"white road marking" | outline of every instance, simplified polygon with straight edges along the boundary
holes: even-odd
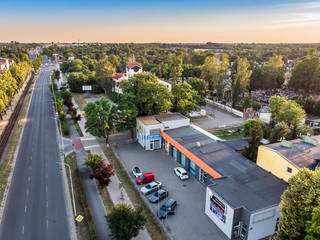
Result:
[[[30,182],[31,181],[31,177],[29,176],[28,178],[28,182]]]
[[[101,146],[99,145],[92,145],[90,146],[85,146],[84,149],[94,148],[99,147]]]
[[[29,189],[27,189],[26,194],[28,197],[29,193]]]
[[[49,226],[48,218],[46,221],[46,227],[48,230],[48,224]]]
[[[27,211],[27,205],[25,205],[25,214]]]
[[[24,224],[22,227],[22,235],[24,235]]]
[[[48,209],[48,201],[46,201],[46,206]]]
[[[46,185],[46,194],[48,191],[48,187]]]

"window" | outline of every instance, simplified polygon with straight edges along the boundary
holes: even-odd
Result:
[[[289,167],[288,166],[286,170],[287,172],[287,173],[291,174],[292,173],[292,169]]]

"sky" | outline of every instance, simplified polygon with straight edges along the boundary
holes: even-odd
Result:
[[[219,0],[164,0],[160,1],[148,0],[66,0],[0,0],[0,42],[16,41],[23,42],[110,42],[114,43],[129,42],[145,43],[150,42],[159,42],[174,43],[178,42],[191,43],[220,42],[233,43],[245,42],[268,43],[309,43],[320,42],[320,0]]]

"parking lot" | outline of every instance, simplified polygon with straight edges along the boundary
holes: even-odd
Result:
[[[131,144],[121,143],[114,150],[123,164],[127,171],[131,173],[131,169],[137,166],[144,172],[153,172],[155,176],[155,180],[162,182],[163,188],[169,191],[168,199],[173,197],[178,203],[176,210],[175,215],[169,215],[167,220],[162,220],[163,225],[167,230],[171,236],[171,239],[184,240],[197,240],[202,239],[206,240],[210,239],[217,240],[225,240],[227,238],[211,220],[207,216],[204,212],[205,200],[205,187],[191,175],[188,180],[182,181],[174,174],[173,169],[180,165],[173,160],[163,149],[152,151],[145,151],[141,146],[136,143]],[[166,200],[166,198],[159,203],[155,204],[148,203],[151,207],[155,215],[158,209]],[[145,185],[135,186],[139,189]],[[134,179],[133,175],[130,174],[131,178]]]

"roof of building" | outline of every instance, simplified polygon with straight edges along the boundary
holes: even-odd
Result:
[[[198,130],[190,126],[167,130],[164,132],[211,168],[218,172],[223,177],[215,179],[215,186],[211,186],[213,190],[230,204],[234,208],[244,207],[250,211],[253,211],[279,204],[282,193],[286,188],[288,184],[269,173],[238,153],[225,142],[216,141]]]
[[[119,79],[126,75],[126,73],[116,73],[114,77],[115,79]]]
[[[131,68],[135,66],[137,66],[141,68],[142,68],[142,64],[137,62],[128,62],[127,65],[130,69]]]
[[[161,123],[153,116],[146,116],[142,117],[138,117],[138,121],[139,120],[145,125],[155,125]]]
[[[150,116],[146,116],[138,117],[138,119],[146,125],[153,125],[169,121],[181,120],[182,119],[187,119],[186,117],[179,113],[173,112],[175,113],[168,112],[170,113],[166,113],[158,115]]]
[[[168,113],[161,114],[159,115],[155,115],[155,118],[160,122],[172,121],[184,119],[187,119],[187,117],[186,117],[181,114],[177,112],[170,112]]]
[[[312,122],[320,123],[320,119],[311,119],[307,121]]]
[[[314,160],[319,159],[320,159],[320,135],[316,136],[314,136],[311,138],[319,142],[316,146],[312,144],[306,142],[300,139],[293,140],[289,141],[293,145],[291,147],[287,147],[283,146],[281,142],[266,145],[263,147],[269,148],[277,152],[281,155],[285,157],[287,161],[296,166],[299,168],[303,168],[305,167],[310,169],[314,169],[315,167]]]
[[[227,145],[236,151],[241,151],[245,149],[245,147],[248,147],[248,139],[246,138],[237,138],[239,139],[228,140],[224,142]]]

